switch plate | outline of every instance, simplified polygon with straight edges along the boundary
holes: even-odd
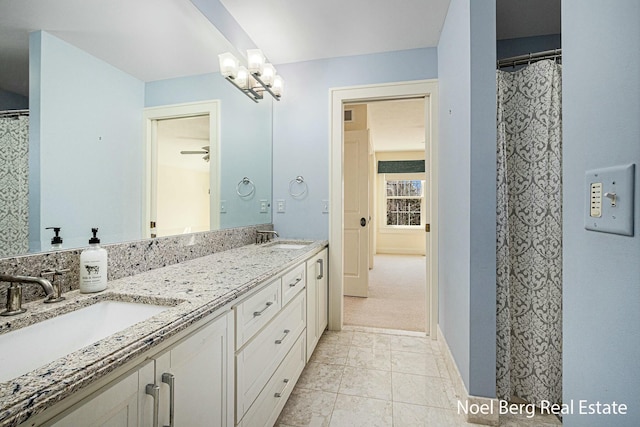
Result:
[[[220,213],[226,213],[226,200],[220,200]]]
[[[276,201],[277,211],[279,213],[284,213],[286,210],[286,203],[284,199],[279,199]]]
[[[327,200],[322,200],[322,213],[329,213],[329,201]]]
[[[634,198],[635,164],[618,166],[587,171],[585,177],[586,203],[584,221],[584,227],[588,230],[630,236],[634,236]]]
[[[261,201],[260,199],[260,213],[267,213],[269,205],[267,200],[262,199]]]

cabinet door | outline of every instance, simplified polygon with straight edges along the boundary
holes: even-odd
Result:
[[[328,249],[325,248],[318,256],[316,260],[317,275],[316,279],[318,291],[318,304],[317,308],[318,314],[318,339],[322,335],[328,324]]]
[[[307,347],[306,356],[306,361],[308,362],[315,347],[319,339],[317,331],[318,329],[318,314],[317,310],[318,302],[318,293],[316,275],[316,266],[315,257],[306,262],[307,274],[306,273],[307,305],[306,344]]]
[[[131,427],[138,426],[138,372],[134,372],[110,385],[104,390],[79,403],[77,408],[55,421],[51,426],[60,427],[93,426]]]
[[[161,391],[159,418],[162,425],[170,425],[171,403],[171,381],[168,375],[173,377],[173,405],[175,426],[230,426],[234,424],[233,399],[234,394],[233,339],[233,314],[229,312],[178,344],[169,351],[156,359],[156,384],[160,385]]]
[[[328,249],[324,250],[306,262],[307,271],[306,277],[307,289],[307,362],[309,359],[327,325],[328,319],[328,271],[327,267],[328,255]]]

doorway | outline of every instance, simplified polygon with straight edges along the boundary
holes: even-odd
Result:
[[[411,331],[425,333],[427,309],[425,302],[426,284],[426,245],[425,226],[426,222],[425,161],[425,96],[389,100],[380,100],[345,105],[343,137],[345,170],[344,186],[345,212],[344,239],[344,324],[353,326]],[[362,237],[355,238],[359,231]]]
[[[219,208],[220,202],[219,179],[220,163],[218,129],[219,116],[217,100],[209,102],[183,104],[145,109],[144,115],[145,123],[146,161],[143,233],[144,237],[157,237],[206,231],[219,228]]]
[[[331,113],[330,118],[331,132],[330,183],[331,205],[329,222],[330,234],[330,271],[329,312],[329,330],[341,330],[344,322],[344,252],[347,251],[343,233],[345,224],[344,202],[345,158],[343,112],[345,104],[362,103],[396,99],[423,98],[425,107],[424,152],[427,167],[425,193],[427,208],[424,213],[425,217],[425,227],[428,223],[431,232],[425,234],[425,278],[426,286],[424,299],[429,315],[425,317],[425,331],[435,339],[437,323],[437,161],[437,85],[435,79],[426,81],[406,82],[379,85],[350,87],[331,90]]]

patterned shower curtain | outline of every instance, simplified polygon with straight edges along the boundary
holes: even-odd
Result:
[[[28,153],[29,143],[28,136],[29,116],[19,116],[12,118],[0,117],[0,257],[27,253],[28,249]]]
[[[497,391],[499,399],[511,400],[514,396],[539,405],[542,400],[560,404],[562,396],[562,180],[561,157],[561,66],[552,61],[539,61],[515,72],[497,71],[498,104],[497,121]]]

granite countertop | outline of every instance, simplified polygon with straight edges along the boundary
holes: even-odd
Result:
[[[19,377],[0,384],[0,427],[15,426],[46,409],[96,380],[105,376],[179,332],[240,297],[266,280],[303,261],[327,246],[327,241],[315,241],[301,249],[278,249],[265,245],[250,245],[210,255],[109,282],[106,290],[95,294],[80,294],[77,290],[65,294],[66,301],[56,304],[43,304],[42,300],[22,305],[28,310],[25,314],[0,318],[0,334],[12,331],[36,322],[84,307],[102,300],[141,302],[171,306],[167,310],[146,320]]]

